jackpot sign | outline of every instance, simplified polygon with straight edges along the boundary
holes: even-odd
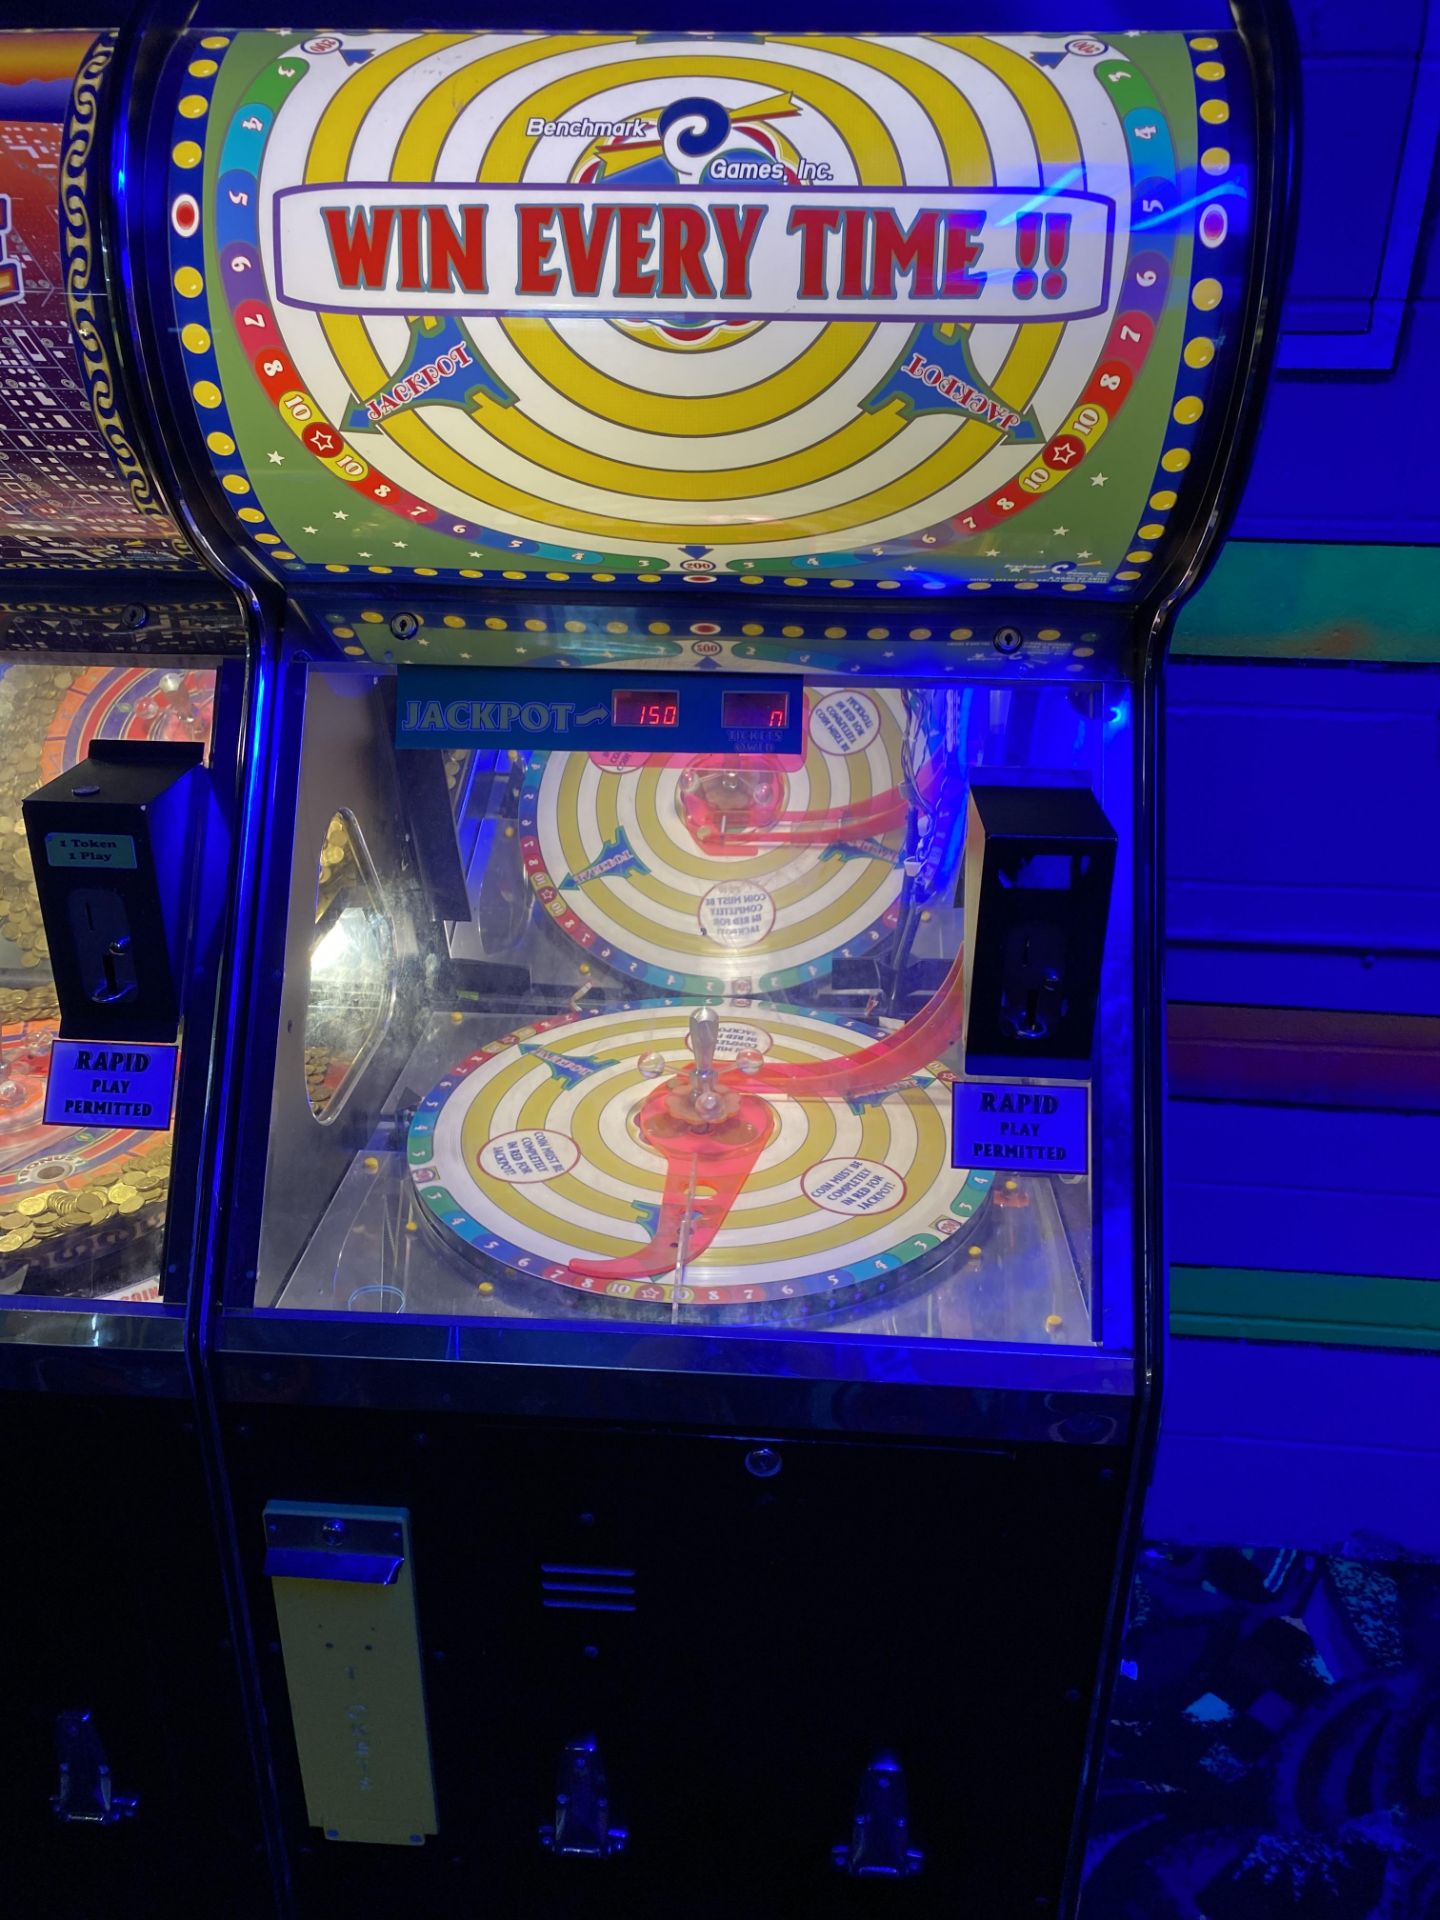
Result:
[[[1230,263],[1245,216],[1244,53],[1232,36],[582,34],[365,32],[192,35],[177,53],[170,215],[176,330],[203,440],[242,529],[280,567],[490,579],[931,592],[991,584],[1130,592],[1162,553],[1239,311],[1239,274]]]

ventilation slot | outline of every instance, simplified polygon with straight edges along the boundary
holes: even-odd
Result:
[[[541,1563],[541,1603],[545,1609],[630,1613],[636,1611],[635,1569],[566,1564]]]

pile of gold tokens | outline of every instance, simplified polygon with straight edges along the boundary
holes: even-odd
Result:
[[[316,921],[321,919],[330,901],[344,885],[352,884],[361,876],[345,816],[338,812],[331,819],[320,855],[316,911]]]
[[[147,1216],[136,1224],[146,1227],[162,1217],[168,1192],[170,1153],[168,1138],[163,1148],[140,1159],[97,1168],[89,1184],[76,1188],[59,1187],[37,1188],[0,1206],[0,1258],[36,1252],[46,1243],[70,1235],[100,1228],[117,1217]]]
[[[313,1113],[318,1116],[324,1113],[333,1097],[334,1089],[327,1080],[336,1057],[328,1047],[310,1045],[305,1048],[305,1076],[308,1100]]]
[[[75,669],[24,664],[11,667],[0,676],[0,934],[10,951],[0,947],[0,969],[40,972],[48,957],[21,809],[21,802],[42,783],[41,758],[57,707],[74,681]],[[49,980],[41,976],[31,985],[0,988],[0,1020],[54,1017],[58,1010]]]
[[[346,888],[361,880],[361,871],[346,818],[341,812],[331,818],[320,857],[315,920],[320,921],[331,901]],[[334,1087],[326,1082],[339,1055],[327,1047],[311,1044],[305,1048],[305,1077],[310,1108],[316,1116],[323,1114],[333,1098]]]

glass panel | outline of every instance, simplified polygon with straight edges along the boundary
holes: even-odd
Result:
[[[358,828],[352,818],[339,811],[332,817],[320,856],[304,1048],[306,1088],[311,1112],[321,1119],[337,1111],[359,1065],[377,1037],[390,995],[392,964],[389,924],[376,901]]]
[[[0,1292],[107,1299],[156,1299],[169,1178],[170,1133],[137,1129],[46,1125],[42,1117],[51,1046],[58,1031],[59,1015],[21,809],[25,796],[85,758],[94,737],[209,743],[215,675],[212,670],[57,666],[26,663],[0,668]]]
[[[349,1036],[388,993],[386,1032],[352,1077],[344,1150],[319,1168],[315,1128],[277,1080],[258,1304],[300,1308],[859,1332],[1083,1346],[1097,1341],[1098,1243],[1087,1144],[1103,1137],[1110,1191],[1129,1191],[1129,915],[1117,876],[1099,1019],[1105,1080],[1013,1062],[997,1071],[1017,1091],[1072,1090],[1082,1172],[1039,1171],[1017,1146],[1014,1172],[952,1151],[954,1087],[963,1079],[965,844],[971,784],[1089,788],[1123,825],[1128,804],[1128,747],[1106,752],[1124,705],[1101,683],[947,686],[804,685],[804,752],[785,757],[598,751],[388,751],[393,722],[383,677],[373,678],[368,741],[357,726],[357,677],[312,669],[300,789],[334,780],[342,743],[374,789],[356,799],[396,946],[373,930],[350,972]],[[1019,869],[1037,898],[1067,876],[1052,858]],[[1044,981],[1016,1015],[1033,1026],[1049,1006]]]

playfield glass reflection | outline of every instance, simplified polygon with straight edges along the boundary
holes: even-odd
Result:
[[[279,1076],[258,1306],[619,1323],[816,1329],[1020,1343],[1092,1344],[1097,1272],[1091,1177],[965,1166],[952,1141],[952,1090],[963,1073],[963,850],[970,779],[1101,786],[1107,706],[1100,684],[910,687],[800,684],[783,697],[804,705],[803,751],[787,757],[628,751],[402,751],[396,793],[346,801],[347,846],[387,924],[341,946],[313,904],[291,922],[289,969],[308,973],[308,1022],[342,1007],[350,1062],[327,1097],[323,1124],[348,1147],[324,1202],[285,1177],[306,1138]],[[307,728],[355,724],[355,707],[312,669]],[[1104,1004],[1101,1046],[1128,1072],[1128,1019]],[[355,1072],[371,1018],[384,1019],[385,1037]],[[1124,976],[1128,931],[1119,925],[1106,964]],[[1100,1080],[1092,1088],[1093,1131],[1104,1125]],[[635,696],[656,703],[664,692],[636,679]],[[375,736],[387,723],[376,677]]]
[[[51,1050],[59,1029],[59,1011],[21,809],[25,796],[85,758],[93,738],[209,744],[215,677],[210,669],[54,665],[23,662],[0,669],[0,1294],[130,1301],[159,1299],[161,1246],[168,1203],[171,1133],[124,1127],[47,1125],[43,1118]]]

